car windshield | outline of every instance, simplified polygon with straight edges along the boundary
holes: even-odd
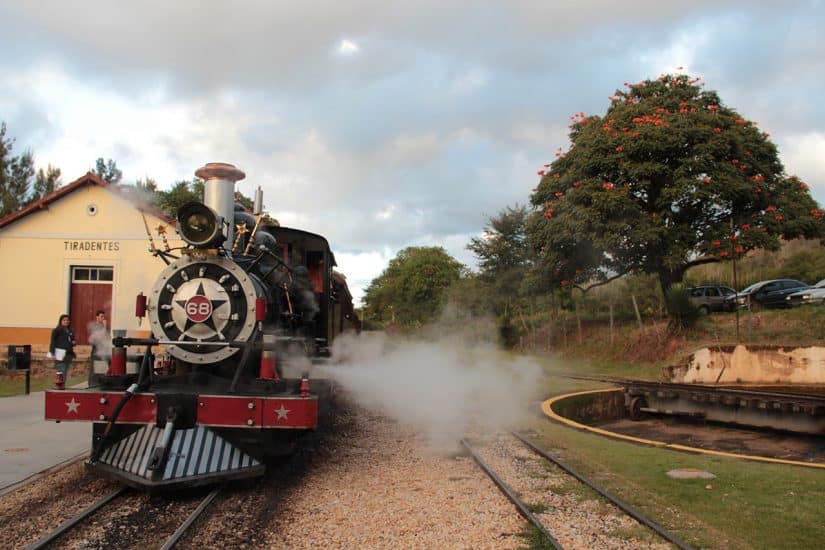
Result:
[[[759,282],[751,285],[740,291],[740,294],[746,294],[750,293],[758,287],[762,285],[763,283],[764,282]]]
[[[818,288],[825,288],[825,279],[823,279],[821,280],[815,284],[815,287]]]

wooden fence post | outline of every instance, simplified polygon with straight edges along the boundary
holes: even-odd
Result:
[[[632,301],[634,308],[635,313],[638,323],[640,331],[644,328],[641,316],[639,310],[637,302],[634,294],[631,294]]]

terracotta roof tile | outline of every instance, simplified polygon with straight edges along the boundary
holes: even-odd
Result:
[[[41,199],[17,211],[10,214],[4,218],[0,219],[0,229],[34,212],[48,208],[50,204],[61,198],[86,185],[95,185],[117,194],[133,204],[139,210],[158,217],[166,223],[175,226],[175,221],[147,203],[120,189],[116,186],[110,184],[92,172],[87,172],[85,175],[45,196]]]

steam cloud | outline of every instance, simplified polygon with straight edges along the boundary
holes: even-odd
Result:
[[[106,358],[111,357],[111,352],[112,348],[111,337],[107,329],[93,322],[90,322],[87,327],[89,344],[95,347],[95,355],[102,358]]]
[[[421,430],[429,436],[430,444],[440,450],[455,449],[457,441],[470,429],[493,429],[513,426],[527,414],[528,405],[536,390],[541,374],[541,368],[530,358],[509,356],[496,349],[492,344],[463,345],[457,341],[443,338],[434,343],[395,341],[385,338],[382,334],[364,333],[358,337],[347,335],[337,340],[332,356],[340,362],[325,368],[326,374],[336,380],[363,406],[387,415],[401,423]]]

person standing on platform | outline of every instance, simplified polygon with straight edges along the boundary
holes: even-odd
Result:
[[[98,310],[95,315],[95,319],[87,325],[88,343],[92,345],[91,357],[94,358],[96,356],[104,357],[110,355],[110,346],[111,346],[105,311],[103,310]]]
[[[68,381],[68,372],[75,355],[73,348],[75,341],[73,332],[71,328],[71,320],[68,314],[61,314],[57,326],[52,330],[49,351],[50,356],[54,357],[56,362],[55,367],[63,376],[64,381]]]

